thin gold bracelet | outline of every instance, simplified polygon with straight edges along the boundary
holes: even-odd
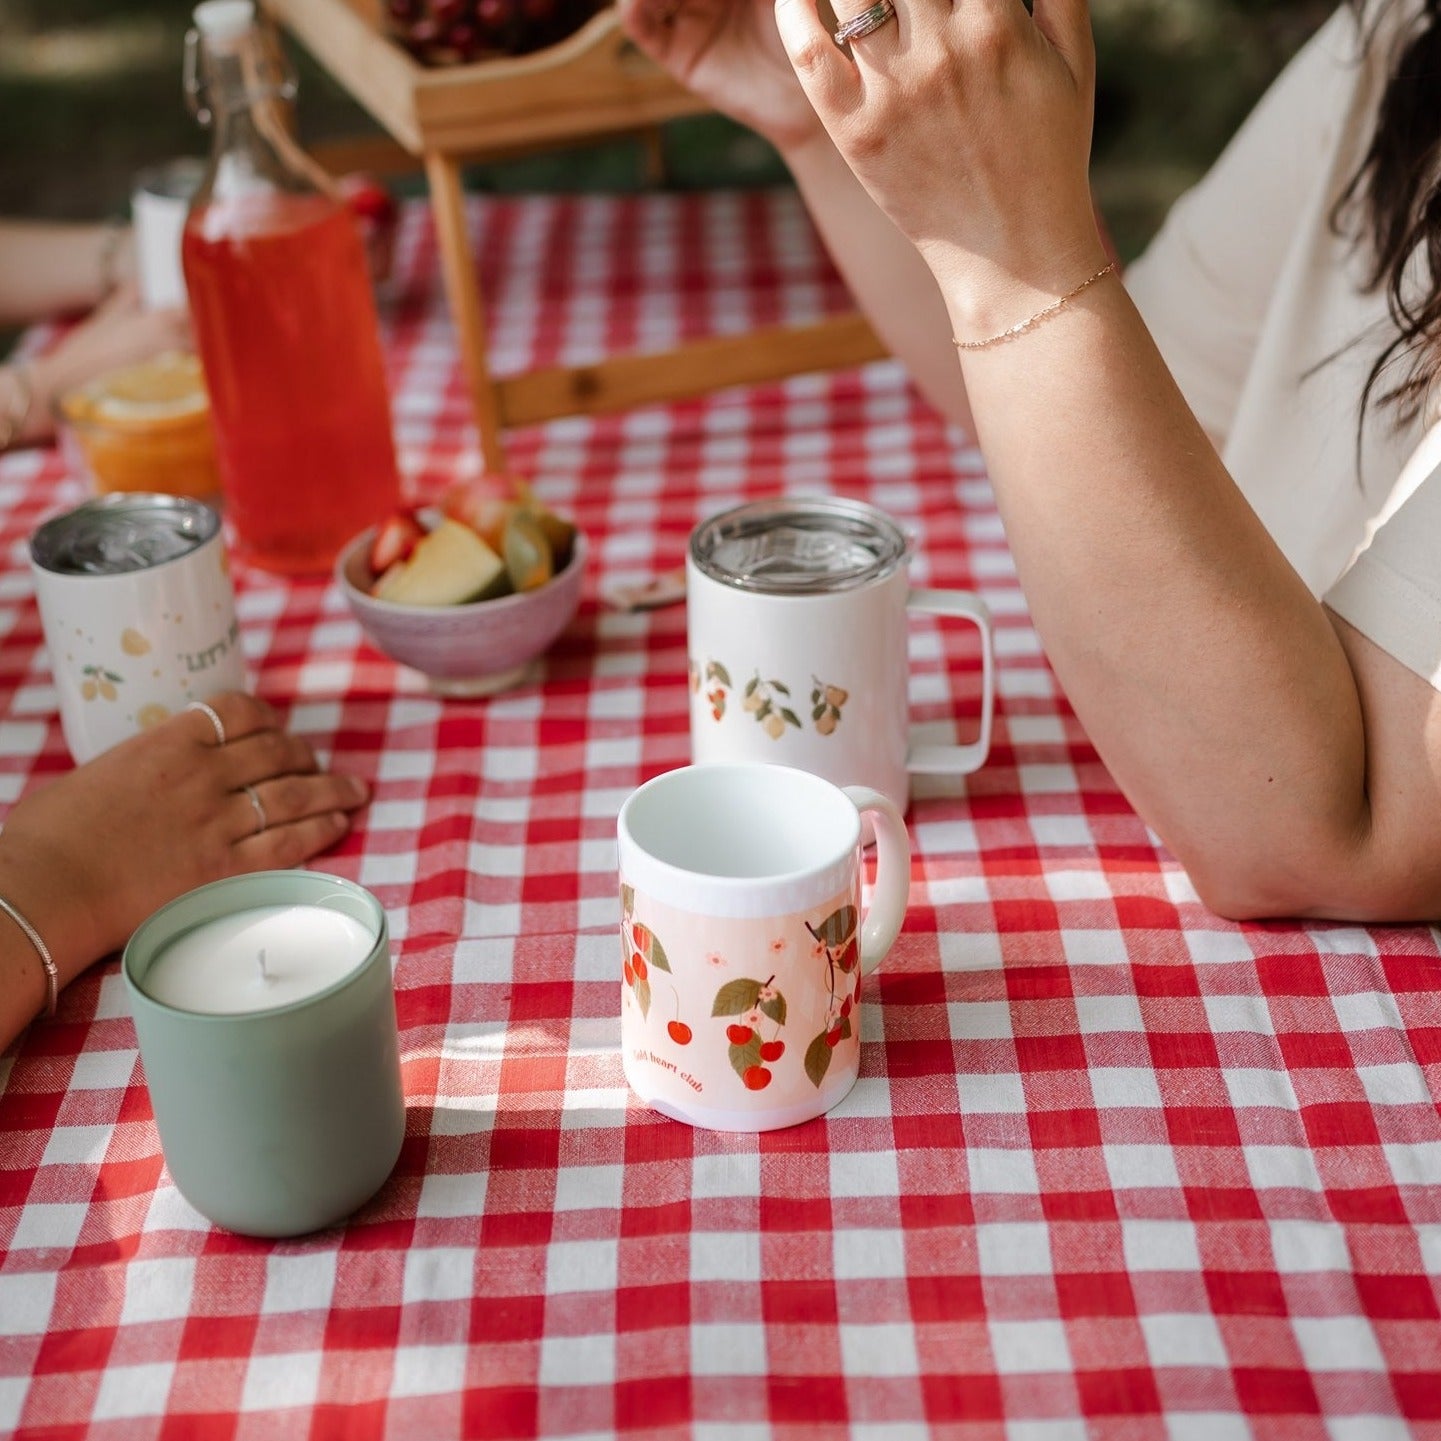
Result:
[[[47,1004],[42,1014],[47,1020],[55,1015],[58,999],[58,968],[48,948],[38,932],[10,901],[0,895],[0,910],[9,915],[32,944],[40,957],[47,981]]]
[[[1086,290],[1116,270],[1117,262],[1111,261],[1071,290],[1026,319],[998,333],[981,340],[967,341],[953,338],[953,344],[962,351],[982,350],[1013,339],[1030,331],[1057,313]]]
[[[6,452],[19,437],[27,421],[33,401],[33,390],[28,364],[14,363],[0,368],[0,377],[8,376],[11,382],[12,398],[8,404],[0,403],[0,453]]]

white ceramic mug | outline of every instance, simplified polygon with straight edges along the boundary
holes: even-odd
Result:
[[[700,525],[690,537],[686,578],[692,759],[696,762],[765,761],[807,769],[838,784],[864,784],[884,793],[904,812],[911,774],[968,774],[980,768],[989,753],[994,702],[994,662],[990,616],[981,598],[968,591],[911,588],[907,575],[908,544],[897,524],[872,507],[849,500],[784,498],[739,506]],[[963,618],[978,627],[983,653],[978,737],[963,745],[913,744],[909,712],[908,615],[919,612]]]
[[[686,766],[655,777],[627,798],[618,820],[622,957],[621,1040],[625,1073],[633,1090],[649,1107],[692,1124],[718,1130],[761,1131],[792,1125],[825,1113],[849,1092],[859,1072],[861,981],[888,953],[903,923],[909,891],[909,841],[901,813],[886,797],[866,787],[840,788],[805,771],[770,765]],[[873,822],[877,839],[876,874],[869,910],[862,911],[861,813]]]
[[[43,524],[31,539],[31,568],[67,746],[78,765],[198,699],[246,686],[246,674],[227,558],[218,515],[200,502],[170,494],[116,493],[96,498]],[[147,556],[168,555],[148,564]]]

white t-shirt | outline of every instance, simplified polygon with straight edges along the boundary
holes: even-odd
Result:
[[[1205,178],[1178,201],[1146,253],[1126,273],[1127,286],[1198,420],[1219,443],[1230,474],[1313,593],[1323,595],[1352,560],[1422,436],[1421,423],[1399,427],[1393,409],[1372,407],[1357,450],[1358,404],[1369,370],[1395,332],[1383,290],[1364,292],[1369,248],[1335,232],[1330,219],[1334,205],[1365,157],[1399,33],[1421,8],[1417,0],[1385,7],[1379,31],[1366,49],[1352,9],[1345,5],[1318,31],[1277,80]]]
[[[1390,408],[1372,408],[1357,446],[1358,403],[1369,369],[1395,333],[1384,291],[1365,291],[1367,249],[1334,231],[1332,209],[1364,158],[1396,49],[1421,9],[1419,0],[1381,7],[1379,24],[1368,48],[1351,8],[1340,8],[1293,60],[1202,182],[1180,199],[1145,255],[1127,272],[1126,283],[1198,419],[1220,443],[1228,470],[1297,571],[1334,611],[1408,668],[1441,690],[1441,422],[1426,432],[1420,419],[1402,426]],[[1366,26],[1379,11],[1369,4]]]

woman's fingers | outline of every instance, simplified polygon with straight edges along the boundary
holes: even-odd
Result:
[[[616,9],[623,28],[642,49],[653,58],[662,61],[669,46],[671,32],[681,0],[617,0]]]
[[[305,738],[277,729],[267,729],[254,732],[230,743],[219,760],[223,763],[222,777],[225,789],[237,789],[276,777],[294,774],[304,776],[312,774],[318,770],[318,764],[312,747]]]
[[[344,810],[328,810],[283,823],[268,825],[263,832],[253,833],[238,841],[232,848],[233,871],[239,873],[270,869],[289,869],[299,866],[337,842],[350,827],[350,815]]]
[[[333,820],[364,804],[370,795],[364,782],[351,775],[322,772],[308,740],[280,729],[273,709],[264,702],[245,693],[226,693],[194,705],[184,718],[192,738],[212,754],[203,760],[209,780],[200,789],[215,799],[205,802],[211,809],[227,843],[246,852],[234,862],[252,869],[261,863],[254,856],[267,856],[278,865],[280,855],[296,854],[303,860],[331,842],[348,827],[348,820]],[[245,845],[263,839],[262,846]]]
[[[301,821],[332,812],[348,812],[363,804],[367,798],[366,786],[356,777],[329,773],[285,774],[239,786],[230,808],[234,815],[237,842]]]
[[[1089,76],[1094,68],[1094,49],[1089,10],[1089,0],[1034,0],[1032,16],[1036,26],[1066,62],[1073,76]]]
[[[775,19],[783,47],[807,96],[822,119],[828,124],[850,112],[861,96],[859,75],[851,58],[835,44],[832,34],[818,13],[817,0],[776,0]],[[860,10],[855,0],[841,0]]]
[[[358,777],[321,771],[308,741],[284,732],[268,731],[254,734],[228,748],[225,763],[236,799],[228,809],[234,820],[233,839],[238,842],[284,825],[332,811],[348,811],[363,805],[368,798],[368,789]]]

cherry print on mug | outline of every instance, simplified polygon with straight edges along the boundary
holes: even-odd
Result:
[[[681,1078],[692,1089],[740,1105],[744,1095],[779,1088],[795,1102],[823,1090],[839,1053],[852,1068],[859,1039],[852,1016],[860,993],[860,897],[854,886],[817,910],[788,917],[730,923],[718,945],[675,942],[682,948],[673,961],[659,935],[672,922],[684,939],[686,925],[655,900],[644,900],[645,919],[638,918],[635,888],[621,884],[623,1008],[646,1029],[649,1065]]]
[[[785,1042],[778,1036],[786,1021],[787,1009],[784,995],[775,987],[774,973],[764,982],[741,977],[726,983],[717,993],[712,1008],[712,1017],[739,1017],[725,1030],[730,1064],[748,1090],[762,1090],[770,1084],[772,1074],[768,1064],[779,1060],[785,1051]],[[762,1036],[763,1024],[768,1018],[776,1028],[768,1041]]]
[[[638,1006],[643,1017],[648,1016],[652,999],[650,976],[652,969],[670,974],[671,968],[663,946],[649,929],[634,919],[634,892],[632,887],[623,885],[621,889],[623,974],[629,997]],[[693,1037],[692,1028],[681,1019],[678,994],[672,984],[671,989],[676,1015],[666,1026],[670,1039],[680,1046],[688,1045]]]
[[[820,927],[805,926],[815,940],[818,955],[825,955],[830,997],[823,1029],[808,1045],[804,1060],[805,1074],[818,1089],[829,1069],[835,1047],[853,1035],[851,1014],[860,997],[859,911],[853,906],[847,905],[832,913]],[[854,975],[854,987],[849,981]]]

